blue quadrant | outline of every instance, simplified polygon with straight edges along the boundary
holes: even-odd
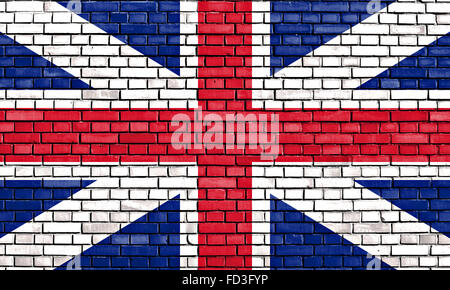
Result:
[[[70,197],[77,192],[95,182],[91,180],[43,180],[6,180],[0,182],[0,237],[4,236],[37,216],[47,210]]]
[[[86,89],[91,88],[87,84],[60,68],[55,66],[44,58],[36,54],[32,51],[18,43],[9,37],[0,33],[0,89]]]
[[[418,51],[418,52],[406,58],[395,66],[387,69],[376,77],[363,84],[360,89],[450,89],[450,33]]]
[[[179,75],[180,59],[180,1],[174,1],[91,1],[81,0],[81,7],[74,5],[68,5],[69,1],[57,1],[63,6],[77,13],[83,18],[93,24],[127,44],[146,56],[175,73]],[[81,8],[79,12],[75,10]]]
[[[450,237],[450,179],[448,180],[356,180],[356,182],[385,199],[389,201],[404,211],[409,213],[420,221],[427,224],[436,230]]]
[[[275,270],[298,269],[337,269],[341,270],[346,269],[359,270],[374,269],[378,264],[382,270],[392,269],[390,266],[371,256],[365,251],[346,240],[337,234],[311,219],[282,201],[272,197],[271,204],[271,269]]]
[[[367,8],[370,0],[312,0],[308,1],[298,0],[292,1],[271,1],[271,60],[272,74],[291,64],[352,27],[370,16]],[[395,0],[381,0],[378,7],[374,5],[375,11],[380,10],[391,4]]]
[[[84,252],[78,257],[79,261],[79,268],[83,270],[109,270],[132,269],[141,269],[176,270],[180,268],[179,256],[180,254],[180,204],[178,196],[162,205],[158,208],[120,230]],[[67,265],[73,264],[76,258],[58,267],[59,270],[67,269]]]

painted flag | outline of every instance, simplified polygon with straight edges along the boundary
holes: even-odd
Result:
[[[334,269],[376,270],[449,268],[450,238],[449,104],[450,72],[449,4],[439,1],[350,0],[242,1],[182,0],[154,1],[9,1],[0,3],[0,205],[0,269]]]

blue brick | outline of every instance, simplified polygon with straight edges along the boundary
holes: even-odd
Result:
[[[287,267],[301,267],[303,264],[302,257],[300,256],[293,256],[291,257],[285,257],[284,260],[284,265]]]
[[[287,13],[283,15],[283,22],[288,23],[301,23],[301,14],[295,13]]]
[[[316,2],[312,2],[312,11],[321,12],[348,12],[349,10],[349,5],[350,4],[345,1],[341,2],[335,2],[320,1]]]
[[[141,246],[123,246],[121,247],[122,253],[123,255],[132,256],[156,256],[158,253],[157,248],[153,247]]]
[[[380,79],[381,88],[386,89],[396,89],[400,88],[400,82],[399,80],[391,79]]]
[[[126,257],[112,257],[111,260],[111,266],[114,268],[129,268],[130,266],[130,260]]]
[[[343,258],[338,256],[325,256],[324,259],[324,266],[327,267],[342,267],[343,265]]]
[[[130,13],[129,18],[129,22],[132,23],[146,23],[148,22],[147,15],[146,13]]]
[[[179,1],[158,1],[159,9],[159,11],[163,11],[172,12],[179,11],[180,7]]]
[[[273,30],[275,33],[286,34],[297,34],[312,33],[313,31],[313,26],[308,24],[288,25],[290,24],[274,24],[273,26]]]
[[[33,195],[34,191],[33,189],[16,189],[14,192],[14,198],[17,199],[33,199]]]
[[[272,11],[281,12],[310,12],[311,10],[311,5],[309,2],[305,1],[272,1]]]
[[[450,79],[448,80],[444,80],[440,79],[442,80],[438,80],[438,88],[441,89],[446,89],[450,88]]]
[[[122,245],[126,245],[130,244],[130,235],[122,234],[116,234],[111,237],[111,244]]]
[[[434,199],[430,201],[430,208],[433,210],[446,210],[450,209],[450,200],[436,200]]]
[[[124,247],[125,248],[129,246],[109,245],[103,245],[101,244],[86,251],[85,255],[88,256],[95,256],[99,255],[110,256],[117,256],[121,255],[121,250],[124,251]]]
[[[169,259],[165,257],[152,257],[148,260],[150,261],[150,266],[153,267],[160,268],[164,267],[169,267]]]
[[[33,79],[22,79],[18,78],[20,79],[15,79],[14,84],[14,89],[32,89],[33,87]]]
[[[323,266],[323,258],[319,256],[313,256],[309,257],[304,257],[303,262],[304,267],[314,268]]]
[[[397,68],[394,70],[392,70],[391,75],[391,77],[398,78],[423,78],[427,76],[427,71],[426,69],[414,68],[415,69],[407,68]]]
[[[322,23],[342,23],[340,14],[336,13],[327,13],[322,16]],[[345,27],[350,27],[347,25],[345,25]]]
[[[82,6],[83,12],[118,12],[119,10],[119,2],[115,1],[100,1],[86,2],[88,1],[84,2]]]
[[[149,265],[149,260],[148,258],[136,257],[132,257],[134,258],[130,258],[131,264],[131,268],[132,268],[139,269],[137,268],[145,269],[149,268],[150,264]]]
[[[149,242],[150,240],[148,235],[131,235],[131,244],[134,245],[142,245],[149,244]]]
[[[106,13],[92,13],[91,16],[91,22],[94,23],[106,23],[110,20],[109,19],[110,14]]]
[[[276,255],[291,256],[309,256],[314,254],[314,250],[313,246],[304,246],[286,245],[276,245],[275,247],[274,245]]]

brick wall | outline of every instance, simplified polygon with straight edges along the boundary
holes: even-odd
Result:
[[[0,248],[0,268],[171,269],[399,268],[445,268],[450,266],[450,220],[449,209],[450,113],[448,83],[450,1],[380,1],[376,14],[369,13],[366,1],[202,1],[83,1],[79,8],[66,1],[12,1],[0,3]],[[251,135],[264,128],[272,137],[258,145],[276,145],[276,154],[264,156],[264,147],[252,146]],[[239,115],[251,121],[232,123],[229,131],[222,135],[226,117]],[[181,131],[187,139],[174,142],[173,136]],[[223,146],[217,137],[232,141]]]

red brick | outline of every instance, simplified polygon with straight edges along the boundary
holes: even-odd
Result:
[[[130,131],[133,132],[148,132],[149,130],[149,128],[148,123],[144,122],[133,122],[131,123],[130,124]]]
[[[450,144],[450,134],[431,134],[430,137],[430,143],[437,144]]]
[[[230,67],[210,68],[206,68],[206,67],[201,69],[198,73],[200,78],[230,78],[235,76],[235,72],[234,68]]]
[[[108,144],[113,144],[118,142],[118,134],[108,133],[82,133],[81,136],[81,143],[89,143]]]
[[[285,121],[292,122],[307,122],[312,121],[312,113],[310,112],[281,112],[279,113],[278,114],[280,123],[281,122],[287,122]]]
[[[282,144],[293,144],[291,143],[298,144],[303,144],[314,143],[314,136],[310,134],[290,133],[281,133],[279,137],[281,145]]]
[[[110,153],[108,145],[100,144],[92,144],[90,145],[91,149],[90,153],[94,155],[106,155]]]
[[[33,123],[31,122],[19,122],[15,123],[15,132],[33,132]]]
[[[199,249],[199,255],[202,256],[234,256],[237,254],[237,250],[235,246],[200,246]]]
[[[40,134],[32,133],[7,133],[5,134],[4,135],[4,142],[7,143],[13,143],[11,144],[19,143],[17,144],[24,143],[39,143],[40,141]]]
[[[199,56],[205,56],[209,55],[214,56],[230,56],[234,55],[235,49],[234,47],[230,46],[213,46],[207,47],[203,46],[199,46],[198,48],[198,52]],[[202,70],[203,68],[199,69]]]
[[[328,155],[332,155],[341,154],[341,146],[339,145],[323,145],[322,149],[323,153],[323,154]]]
[[[119,121],[119,112],[111,111],[86,111],[82,113],[82,120],[87,121]]]
[[[360,146],[361,154],[364,155],[378,155],[379,153],[379,147],[378,145],[374,145],[370,144],[371,145],[362,145]]]
[[[69,144],[53,144],[52,146],[52,150],[53,154],[70,154],[71,152],[71,145]]]
[[[380,130],[381,133],[392,133],[399,132],[399,124],[397,123],[381,123]]]
[[[435,123],[420,123],[419,126],[419,132],[424,133],[433,133],[438,131],[438,125]],[[439,130],[441,129],[440,123],[439,125]],[[450,126],[448,127],[449,131],[447,132],[450,132]],[[441,132],[443,132],[444,131],[439,131]]]
[[[111,132],[129,132],[129,125],[131,125],[127,122],[114,122],[112,123],[111,124]]]
[[[360,129],[361,133],[378,133],[380,128],[380,124],[378,123],[363,123],[360,125]]]
[[[236,233],[236,225],[232,223],[199,223],[198,228],[199,226],[199,233]]]
[[[120,120],[123,121],[154,121],[158,120],[158,112],[150,111],[122,111],[124,112],[120,112]]]
[[[358,111],[356,112],[352,112],[352,120],[355,121],[389,121],[390,117],[390,116],[389,112],[379,111]]]
[[[53,124],[53,131],[56,132],[69,132],[73,131],[71,129],[72,127],[70,122],[56,122],[54,123]]]
[[[428,143],[428,135],[424,134],[392,134],[392,143],[407,143],[411,144]]]
[[[360,132],[360,124],[358,123],[342,123],[341,126],[341,131],[344,133],[356,133]]]
[[[344,144],[353,143],[353,136],[349,134],[323,134],[321,135],[316,135],[315,138],[315,143],[324,144],[332,143],[339,144]]]
[[[76,122],[78,123],[73,123],[73,132],[90,132],[90,123],[86,123]]]
[[[48,112],[44,112],[44,120],[49,121],[80,121],[81,119],[81,112],[79,111],[46,111]]]
[[[198,203],[198,210],[203,211],[214,211],[218,210],[225,211],[232,211],[236,210],[236,202],[232,200],[202,200],[202,201]]]
[[[79,139],[79,134],[77,133],[43,133],[42,136],[42,143],[78,143]]]
[[[198,159],[198,164],[201,165],[234,165],[235,163],[235,156],[217,155],[218,156],[212,155],[205,155],[203,156],[199,156]]]
[[[0,144],[0,154],[11,154],[13,149],[13,145],[5,144]]]
[[[450,121],[450,111],[440,111],[438,112],[430,112],[430,121],[444,121],[442,122]]]
[[[93,133],[94,132],[110,132],[111,130],[111,123],[109,122],[93,122],[91,128]]]
[[[157,138],[156,139],[156,134],[150,133],[123,133],[119,135],[119,142],[121,143],[138,144],[143,143],[147,144],[151,143],[155,143]]]
[[[400,132],[417,133],[419,132],[419,124],[415,122],[409,122],[407,123],[400,123]]]
[[[148,145],[129,145],[129,154],[136,155],[144,155],[148,154]]]
[[[429,116],[427,115],[430,113],[423,111],[394,111],[396,112],[391,112],[391,120],[394,121],[427,121]]]
[[[325,133],[338,133],[340,130],[340,124],[338,123],[323,123],[322,126],[322,132]]]
[[[351,112],[347,111],[315,111],[317,112],[313,112],[313,120],[316,121],[330,121],[343,122],[350,121],[351,117]]]
[[[12,122],[0,122],[0,132],[13,132],[14,130],[14,123]]]
[[[199,1],[198,6],[198,11],[205,12],[233,12],[234,10],[234,4],[236,4],[232,1]]]
[[[397,145],[383,145],[379,148],[381,148],[381,154],[386,155],[392,155],[399,154],[399,146]]]
[[[199,34],[221,34],[219,35],[228,34],[234,34],[235,32],[235,26],[232,24],[219,24],[221,25],[213,24],[203,24],[198,26],[198,30]]]
[[[90,152],[90,145],[79,144],[76,144],[72,145],[72,153],[75,154],[89,154]]]
[[[414,155],[418,154],[419,150],[419,149],[418,145],[411,145],[407,144],[405,145],[401,145],[399,146],[400,152],[400,154],[409,155]]]
[[[354,136],[354,143],[363,143],[368,144],[372,143],[379,144],[386,143],[390,143],[390,135],[388,134],[359,134]]]
[[[434,145],[419,145],[419,154],[424,155],[433,155],[438,154],[438,146]]]
[[[200,177],[198,181],[199,187],[200,188],[235,188],[236,186],[236,179],[234,178],[212,178]]]
[[[116,144],[110,146],[110,153],[114,155],[121,154],[127,154],[128,152],[128,145]]]
[[[18,144],[14,145],[14,154],[32,154],[32,145],[30,144]]]
[[[13,111],[7,111],[6,114],[6,120],[11,121],[36,121],[43,120],[43,112],[41,111],[37,111],[31,110],[33,111],[19,110],[15,110]]]

